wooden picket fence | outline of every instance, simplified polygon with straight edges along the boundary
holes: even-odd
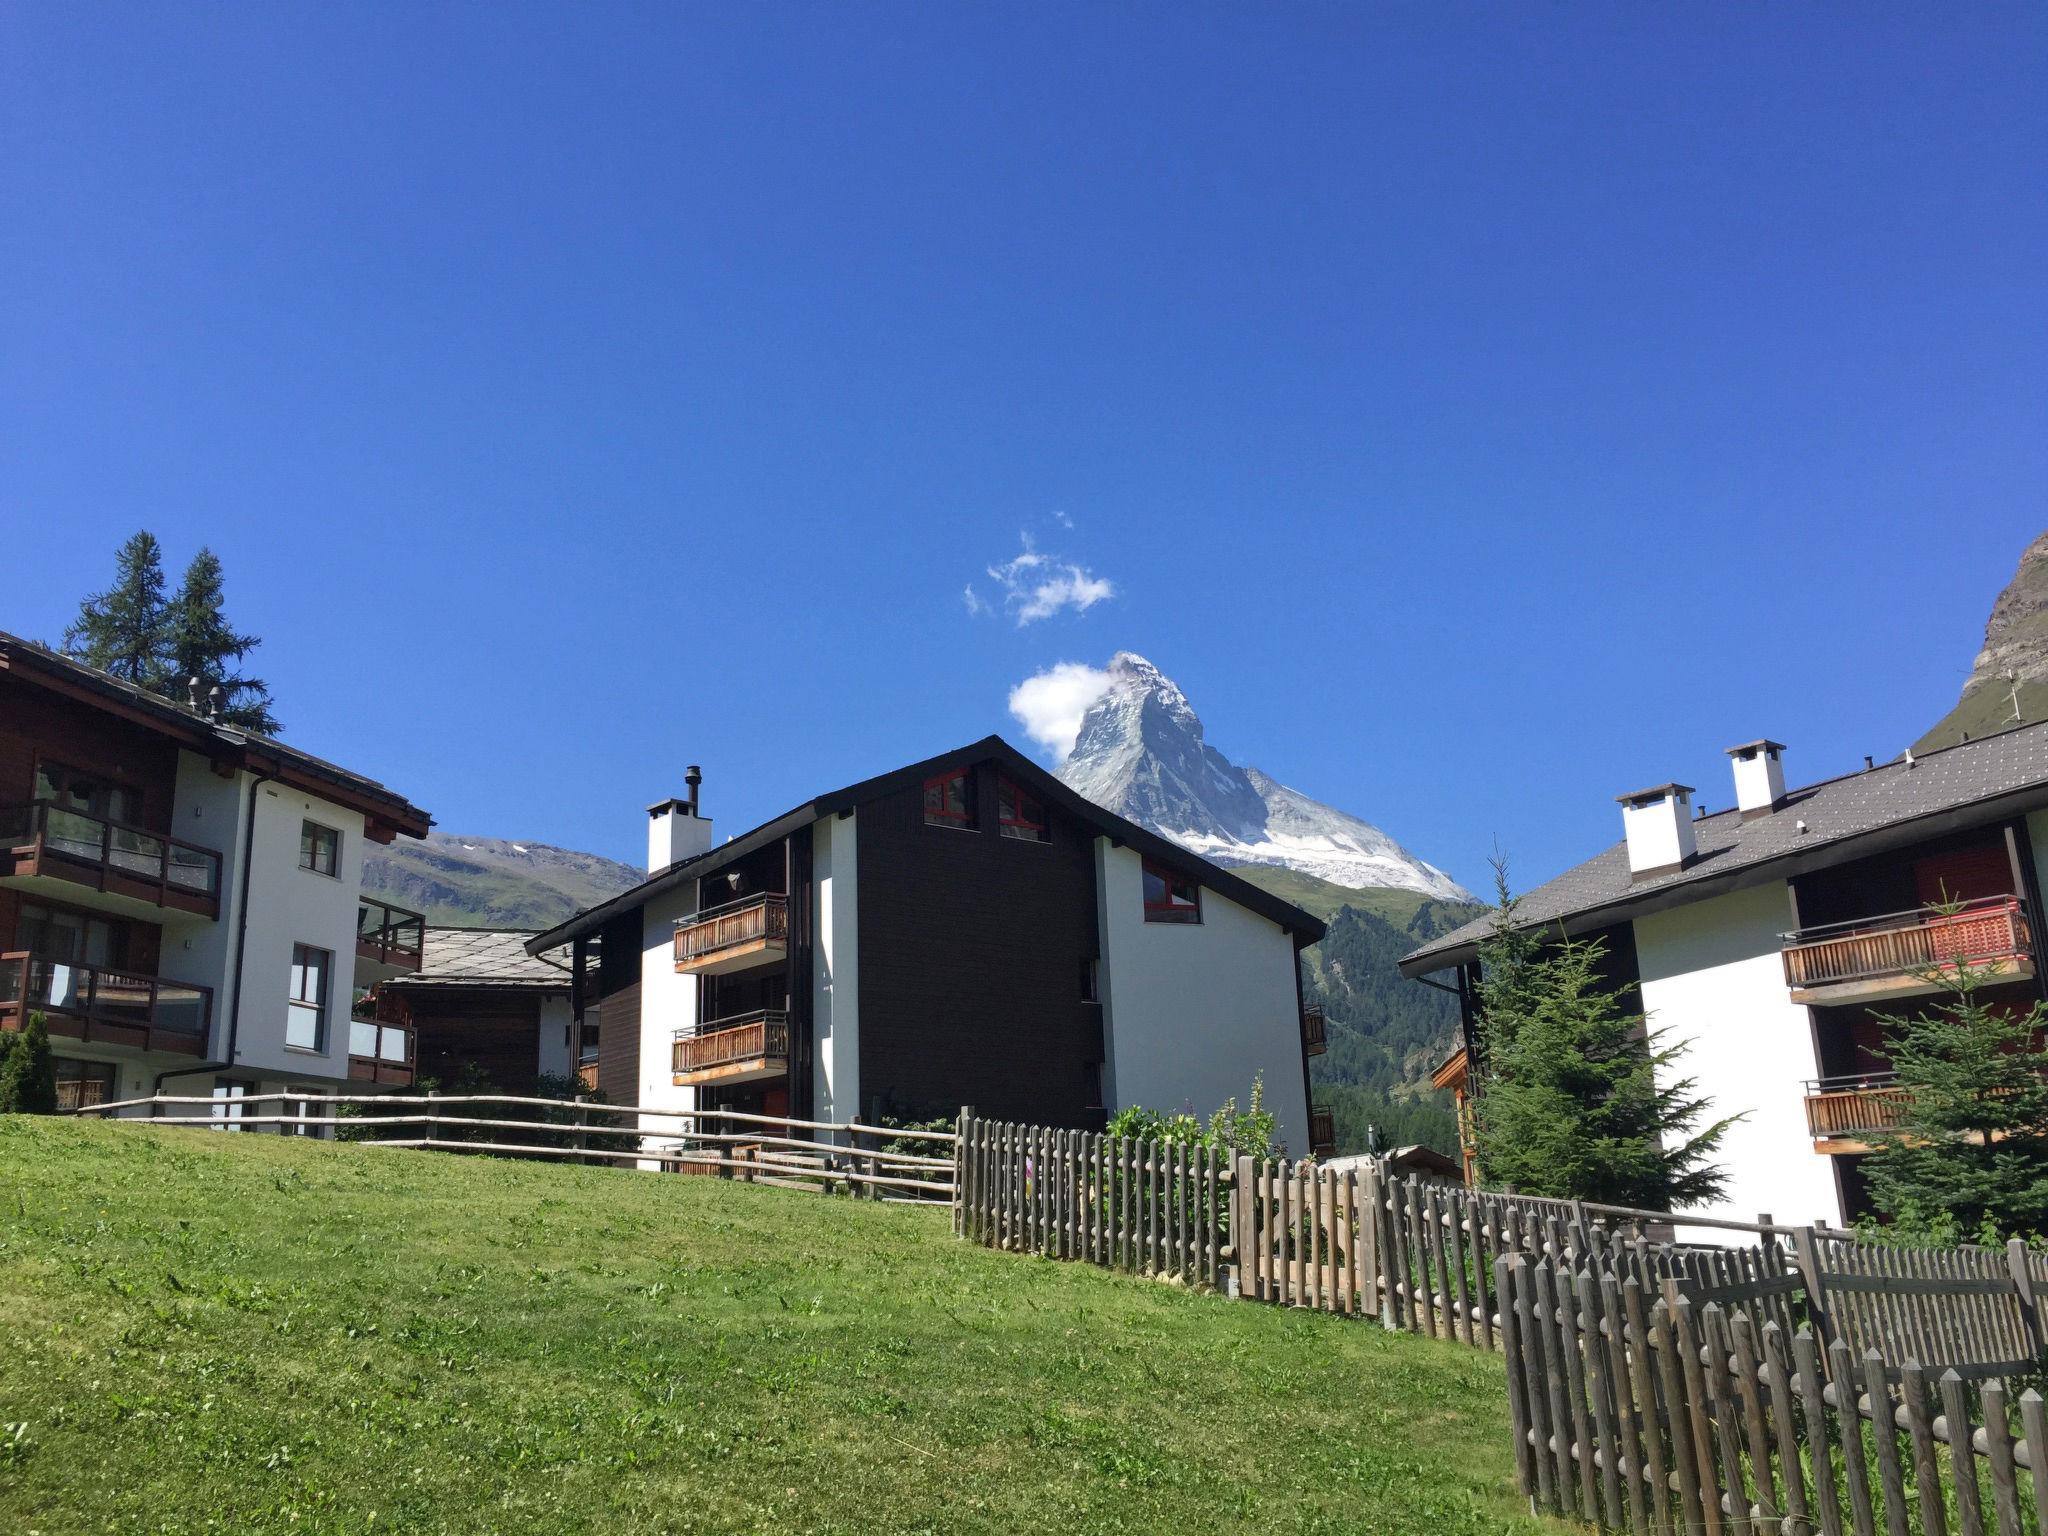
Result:
[[[1930,1369],[1953,1368],[1967,1380],[2032,1372],[2048,1351],[2048,1337],[2038,1296],[2048,1292],[2048,1254],[2015,1241],[2000,1250],[1969,1245],[1937,1250],[1906,1250],[1868,1243],[1844,1235],[1820,1238],[1816,1245],[1816,1285],[1821,1323],[1828,1338],[1842,1340],[1860,1357],[1873,1349],[1885,1360],[1894,1380],[1909,1358]]]
[[[1226,1226],[1232,1173],[1221,1154],[1210,1148],[987,1120],[963,1112],[955,1150],[955,1228],[959,1235],[991,1247],[1088,1262],[1136,1273],[1173,1276],[1189,1284],[1220,1288],[1229,1257]]]
[[[1993,1378],[1973,1386],[1958,1369],[1934,1373],[1910,1358],[1894,1364],[1873,1348],[1860,1354],[1841,1338],[1825,1344],[1807,1327],[1794,1332],[1711,1302],[1698,1306],[1672,1280],[1653,1292],[1637,1280],[1558,1260],[1515,1256],[1495,1263],[1518,1482],[1534,1509],[1632,1533],[1783,1531],[1841,1536],[1927,1536],[2048,1533],[2048,1508],[2036,1483],[2048,1430],[2042,1397]]]

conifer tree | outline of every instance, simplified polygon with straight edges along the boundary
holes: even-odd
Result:
[[[162,692],[168,675],[164,641],[164,580],[159,542],[148,531],[138,531],[122,545],[117,555],[117,576],[112,586],[83,600],[78,618],[64,633],[65,650],[83,661],[130,682]]]
[[[2036,999],[2026,1009],[1997,1007],[1981,996],[1992,975],[1986,967],[1966,965],[1928,974],[1948,992],[1946,1001],[1911,1017],[1881,1017],[1902,1103],[1897,1125],[1881,1137],[1865,1167],[1877,1211],[1907,1226],[1939,1220],[1971,1233],[1991,1228],[2003,1236],[2048,1234],[2048,1005]]]
[[[159,690],[181,699],[191,679],[198,679],[202,698],[216,685],[224,695],[220,717],[224,724],[273,736],[282,728],[271,712],[269,691],[263,680],[241,676],[235,665],[261,642],[257,637],[239,632],[230,626],[223,611],[224,575],[220,559],[204,546],[189,564],[177,593],[164,611],[163,643],[167,659],[167,685]]]
[[[54,1113],[57,1108],[57,1093],[54,1063],[45,1016],[40,1013],[31,1013],[0,1067],[0,1112],[44,1114]]]
[[[1711,1200],[1721,1193],[1726,1179],[1711,1160],[1733,1119],[1704,1123],[1709,1107],[1692,1080],[1675,1075],[1684,1045],[1661,1045],[1643,1014],[1627,1005],[1635,989],[1611,984],[1601,972],[1606,950],[1598,939],[1563,939],[1541,948],[1533,935],[1508,925],[1515,912],[1503,878],[1497,931],[1481,948],[1480,1032],[1484,1050],[1472,1111],[1476,1156],[1485,1181],[1535,1195],[1662,1210]]]

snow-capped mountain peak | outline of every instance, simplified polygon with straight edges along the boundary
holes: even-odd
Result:
[[[1254,768],[1240,768],[1204,740],[1203,725],[1183,691],[1146,658],[1121,651],[1108,664],[1109,686],[1084,715],[1074,746],[1055,771],[1076,792],[1221,864],[1282,866],[1353,889],[1398,888],[1449,900],[1471,900],[1471,895],[1440,870],[1420,860],[1373,825],[1280,784]]]

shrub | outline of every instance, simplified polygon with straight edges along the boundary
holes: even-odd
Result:
[[[25,1027],[10,1042],[0,1069],[0,1112],[39,1114],[54,1114],[58,1107],[55,1071],[45,1016],[39,1012],[29,1014]]]

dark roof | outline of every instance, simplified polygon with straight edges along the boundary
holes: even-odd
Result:
[[[399,975],[381,983],[379,989],[452,988],[490,987],[523,990],[568,990],[571,983],[568,953],[560,947],[531,955],[525,946],[536,930],[428,926],[425,931],[422,964],[417,972]]]
[[[699,856],[669,867],[633,888],[531,939],[527,947],[533,953],[590,934],[614,917],[644,905],[648,900],[709,874],[820,819],[919,783],[951,766],[996,760],[1019,785],[1104,834],[1193,879],[1294,934],[1297,947],[1318,941],[1326,931],[1322,920],[1148,829],[1095,805],[995,734],[971,744],[825,794]]]
[[[181,704],[28,640],[0,632],[0,670],[89,704],[176,739],[193,750],[259,773],[267,772],[308,791],[360,811],[410,836],[425,836],[433,818],[385,785],[261,734],[219,725]]]
[[[1522,896],[1518,912],[1522,926],[1560,925],[1565,933],[1577,933],[1737,889],[1882,852],[1888,848],[1981,824],[2048,804],[2048,721],[1790,790],[1775,812],[1747,817],[1734,808],[1692,821],[1698,852],[1683,868],[1641,879],[1631,877],[1625,840]],[[1494,926],[1489,916],[1477,919],[1406,955],[1399,965],[1404,975],[1417,976],[1467,961]]]

